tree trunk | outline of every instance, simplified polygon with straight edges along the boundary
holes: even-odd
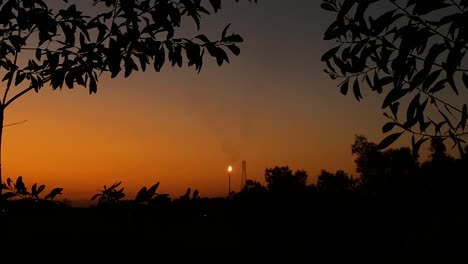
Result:
[[[0,105],[0,214],[3,213],[4,200],[3,197],[3,188],[2,167],[1,165],[2,161],[1,153],[2,151],[2,137],[3,133],[4,115],[4,110],[3,105]]]

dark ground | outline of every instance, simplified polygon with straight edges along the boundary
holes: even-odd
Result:
[[[381,204],[377,202],[358,202],[347,198],[310,203],[286,201],[254,202],[249,203],[226,200],[202,200],[188,204],[152,209],[148,207],[111,209],[96,208],[10,209],[7,215],[1,218],[1,254],[0,263],[185,263],[308,263],[364,262],[383,263],[418,263],[439,260],[445,263],[468,263],[468,207],[456,207],[425,202]]]

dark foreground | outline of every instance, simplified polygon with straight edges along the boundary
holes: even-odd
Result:
[[[158,208],[123,206],[119,208],[78,208],[26,209],[10,208],[7,215],[1,218],[1,263],[272,263],[325,263],[341,261],[351,262],[396,263],[420,263],[429,260],[438,260],[450,264],[455,258],[457,263],[467,263],[468,257],[468,212],[466,203],[448,204],[444,200],[403,202],[364,202],[352,196],[339,199],[323,199],[319,201],[238,201],[223,199],[204,199],[184,204],[164,206]]]

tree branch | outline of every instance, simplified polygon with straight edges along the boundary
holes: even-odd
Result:
[[[22,124],[28,121],[26,120],[23,121],[14,123],[13,123],[5,125],[2,127],[7,127],[17,125]]]
[[[6,109],[6,107],[10,105],[13,102],[25,94],[32,90],[37,88],[31,85],[30,86],[17,94],[10,99],[5,103],[4,102],[3,108]],[[50,77],[45,78],[47,79],[42,80],[42,84],[46,83],[47,82],[52,78]]]
[[[442,138],[442,139],[446,138],[450,138],[450,136],[448,135],[430,134],[416,131],[410,128],[406,127],[395,119],[390,117],[389,115],[385,115],[385,117],[386,117],[396,124],[397,124],[397,126],[401,128],[405,131],[415,135],[432,138]],[[453,135],[457,137],[467,136],[468,134],[468,132],[465,132],[461,133],[457,133]],[[449,133],[445,133],[443,134],[447,134]]]
[[[12,84],[13,78],[13,76],[11,76],[11,77],[8,81],[6,89],[4,93],[3,100],[2,98],[1,104],[5,104],[6,99]],[[13,64],[17,67],[17,64],[18,54],[21,50],[21,47],[19,47],[19,50],[15,50],[15,56]],[[21,30],[19,26],[18,29],[18,36],[21,37]],[[18,8],[19,10],[19,1],[17,1]]]
[[[454,1],[455,0],[450,0],[451,3],[455,6],[463,13],[464,13],[464,11],[459,4]]]
[[[429,29],[429,30],[445,39],[447,41],[453,44],[455,43],[455,41],[449,38],[438,31],[434,29],[423,20],[417,20],[413,18],[415,16],[410,13],[404,8],[399,5],[394,1],[390,1],[393,5],[406,14],[406,15],[410,20],[422,25]]]
[[[10,104],[16,100],[17,99],[21,97],[21,96],[34,89],[33,85],[32,87],[31,85],[30,87],[22,91],[10,99],[5,103],[4,104],[4,109]]]

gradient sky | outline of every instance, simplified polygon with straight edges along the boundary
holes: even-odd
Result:
[[[120,78],[111,80],[108,76],[101,78],[98,93],[91,96],[85,88],[66,89],[54,91],[45,86],[37,95],[34,91],[13,104],[6,112],[6,124],[26,120],[24,124],[4,128],[3,162],[4,178],[22,175],[29,187],[35,182],[46,184],[47,188],[64,187],[63,199],[87,200],[106,184],[122,181],[129,199],[142,187],[161,181],[159,191],[176,198],[184,193],[187,187],[197,188],[202,196],[224,196],[227,192],[227,166],[233,165],[232,184],[234,191],[240,190],[241,160],[247,160],[247,177],[264,182],[264,168],[288,164],[293,170],[304,169],[309,172],[309,181],[313,182],[322,168],[332,171],[339,169],[355,174],[351,145],[356,134],[364,134],[372,141],[378,142],[382,137],[381,126],[385,120],[379,110],[381,102],[366,94],[364,102],[357,103],[353,96],[342,96],[336,85],[324,72],[320,57],[332,44],[322,40],[323,33],[333,18],[319,8],[320,1],[302,0],[262,0],[257,5],[245,3],[227,4],[218,15],[204,20],[201,31],[220,33],[226,24],[232,22],[231,29],[245,37],[240,57],[231,57],[231,64],[220,67],[212,60],[206,62],[204,70],[198,75],[193,69],[165,67],[162,72],[135,73],[128,79]]]

